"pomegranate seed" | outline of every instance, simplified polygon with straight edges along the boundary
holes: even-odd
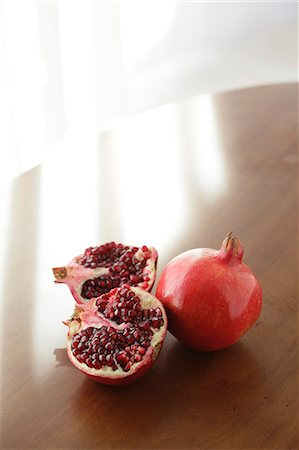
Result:
[[[119,353],[116,357],[117,362],[122,363],[120,362],[125,361],[126,364],[129,359],[126,353],[126,352],[123,351]]]
[[[110,337],[112,341],[113,339],[116,340],[118,336],[118,335],[116,331],[114,331],[110,333]]]
[[[156,313],[154,309],[152,308],[151,307],[148,311],[149,313],[149,317],[152,318],[156,316]]]
[[[113,356],[109,354],[106,356],[106,362],[108,366],[112,367],[113,363]]]
[[[109,342],[105,345],[105,349],[109,351],[113,350],[113,344],[110,342]]]
[[[125,306],[125,302],[119,302],[118,304],[117,302],[117,307],[120,308],[124,307]]]
[[[137,312],[133,310],[129,310],[128,313],[128,317],[132,320],[134,320],[137,316]]]
[[[131,345],[132,344],[136,341],[135,340],[133,336],[131,335],[129,335],[126,339],[127,344]]]
[[[132,365],[133,364],[129,361],[123,369],[125,372],[128,372],[130,369]]]
[[[130,332],[129,328],[125,328],[125,330],[123,332],[123,336],[125,337],[129,335],[130,333]]]
[[[133,310],[136,310],[134,311],[139,312],[141,310],[141,306],[140,303],[135,303],[133,306]]]
[[[139,354],[143,356],[146,352],[146,349],[144,347],[140,346],[139,345],[138,350]]]
[[[139,330],[135,330],[133,333],[133,337],[134,337],[136,341],[140,339],[141,335],[140,331]]]
[[[127,270],[122,270],[122,272],[120,274],[121,277],[124,278],[128,277],[129,275],[129,271]]]
[[[98,370],[101,369],[102,365],[98,360],[94,360],[93,363],[93,367]]]
[[[139,329],[142,330],[148,330],[150,328],[150,324],[147,322],[140,322],[138,325]]]
[[[149,314],[149,310],[146,309],[142,311],[142,315],[144,319],[148,318]]]
[[[91,358],[87,358],[85,362],[86,365],[91,368],[92,366],[93,368],[93,362]]]
[[[134,283],[139,283],[141,281],[139,276],[135,275],[130,275],[130,280]]]
[[[161,319],[160,319],[156,317],[155,317],[151,320],[151,324],[153,328],[160,328],[161,326]]]
[[[126,308],[122,308],[120,311],[121,316],[123,317],[127,315],[127,311]]]

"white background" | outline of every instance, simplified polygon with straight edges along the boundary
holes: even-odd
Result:
[[[97,1],[81,0],[34,1],[28,0],[2,0],[0,12],[0,111],[1,185],[49,157],[58,160],[68,151],[81,155],[101,130],[110,125],[110,121],[162,104],[204,92],[216,92],[262,84],[297,81],[298,77],[298,2],[223,2],[115,0]]]

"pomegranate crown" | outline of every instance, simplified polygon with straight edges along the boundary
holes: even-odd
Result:
[[[226,236],[222,243],[221,247],[219,251],[219,255],[223,260],[230,261],[237,261],[241,262],[242,261],[243,253],[243,247],[240,241],[237,237],[233,236],[233,232],[230,231]]]

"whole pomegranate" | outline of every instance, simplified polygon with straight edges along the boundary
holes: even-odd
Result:
[[[165,268],[158,283],[156,295],[161,300],[165,307],[169,322],[169,331],[179,340],[186,345],[197,350],[216,350],[225,348],[236,342],[255,323],[259,316],[262,304],[262,289],[257,279],[248,266],[242,262],[243,248],[238,238],[234,237],[229,233],[224,240],[220,250],[202,248],[189,250],[175,257]]]
[[[81,372],[98,382],[111,385],[123,385],[133,382],[148,371],[158,356],[163,344],[167,328],[167,319],[164,308],[160,301],[149,293],[139,288],[125,285],[120,288],[115,288],[97,298],[93,298],[87,304],[77,304],[70,320],[64,322],[69,328],[67,342],[67,352],[70,360]]]
[[[143,246],[139,248],[111,242],[97,247],[90,247],[85,250],[85,253],[75,257],[68,265],[61,267],[53,268],[53,272],[57,283],[66,283],[75,299],[76,303],[85,303],[90,299],[101,295],[108,292],[115,287],[120,287],[125,284],[139,287],[147,291],[150,291],[154,283],[156,275],[156,268],[158,255],[156,250],[151,247]]]

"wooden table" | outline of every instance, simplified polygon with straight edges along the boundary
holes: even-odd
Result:
[[[297,420],[298,392],[296,364],[297,231],[297,84],[251,88],[213,96],[203,95],[160,107],[125,120],[97,135],[83,137],[74,131],[67,137],[61,154],[19,177],[4,189],[2,348],[2,449],[42,450],[81,449],[298,449]],[[86,378],[69,363],[65,350],[66,329],[61,321],[69,317],[73,309],[73,301],[66,286],[53,284],[51,267],[64,264],[86,247],[112,240],[135,244],[155,245],[160,255],[158,277],[167,262],[177,254],[189,248],[205,246],[218,248],[226,233],[231,230],[240,237],[245,248],[245,261],[257,274],[263,287],[264,297],[263,311],[258,322],[241,341],[228,349],[213,353],[196,353],[186,348],[169,335],[159,359],[149,374],[135,384],[120,389],[103,386]]]

